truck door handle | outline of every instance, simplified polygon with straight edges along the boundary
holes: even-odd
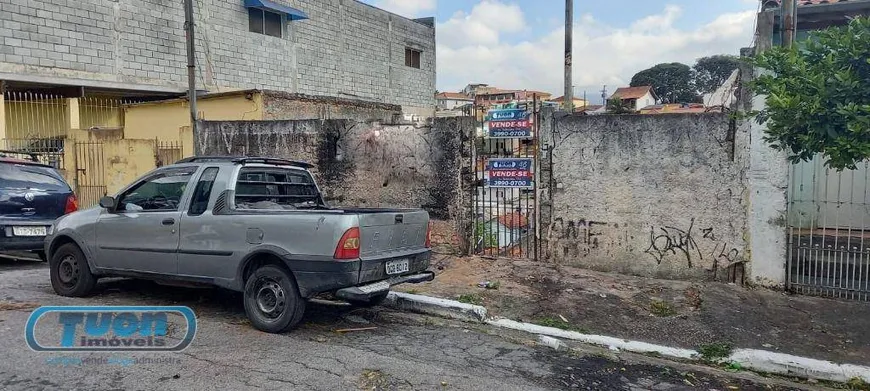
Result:
[[[162,221],[162,225],[169,226],[173,225],[175,224],[175,220],[172,218],[167,218]]]

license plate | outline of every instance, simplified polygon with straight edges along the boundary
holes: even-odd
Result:
[[[396,260],[394,261],[390,261],[386,262],[386,274],[399,274],[404,273],[409,271],[409,260]]]
[[[13,236],[46,236],[46,227],[42,226],[13,226]]]

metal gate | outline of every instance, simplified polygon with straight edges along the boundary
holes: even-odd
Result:
[[[474,253],[486,256],[537,259],[539,254],[537,193],[540,110],[537,98],[527,102],[513,102],[474,112],[477,129],[471,162],[475,177],[472,199],[474,222],[471,248]]]
[[[817,157],[811,161],[794,164],[791,168],[788,198],[788,231],[787,286],[792,291],[808,294],[870,301],[870,225],[870,194],[868,186],[868,176],[870,165],[866,162],[855,169],[840,172],[825,168],[823,158]]]
[[[80,207],[85,208],[98,204],[100,198],[106,195],[107,189],[105,178],[105,164],[103,146],[102,142],[82,141],[77,141],[74,143],[75,153],[75,183],[73,184],[79,201]]]

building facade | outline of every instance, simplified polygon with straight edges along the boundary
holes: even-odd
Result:
[[[618,99],[622,101],[623,105],[632,111],[638,111],[642,108],[657,104],[657,99],[652,87],[648,86],[640,86],[638,87],[625,87],[619,88],[610,96],[608,100]]]
[[[212,93],[240,89],[266,89],[296,93],[373,101],[401,105],[406,112],[424,115],[434,112],[435,76],[435,32],[433,19],[408,19],[354,0],[196,0],[195,5],[197,88]],[[62,0],[4,0],[0,6],[0,77],[8,90],[70,86],[121,95],[134,91],[138,94],[181,94],[187,89],[187,68],[183,2],[160,0],[84,0],[73,2]]]

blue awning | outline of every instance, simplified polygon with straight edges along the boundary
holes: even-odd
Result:
[[[246,8],[255,8],[282,14],[286,15],[288,21],[307,19],[309,18],[303,11],[287,6],[279,4],[269,0],[244,0],[244,4]]]

